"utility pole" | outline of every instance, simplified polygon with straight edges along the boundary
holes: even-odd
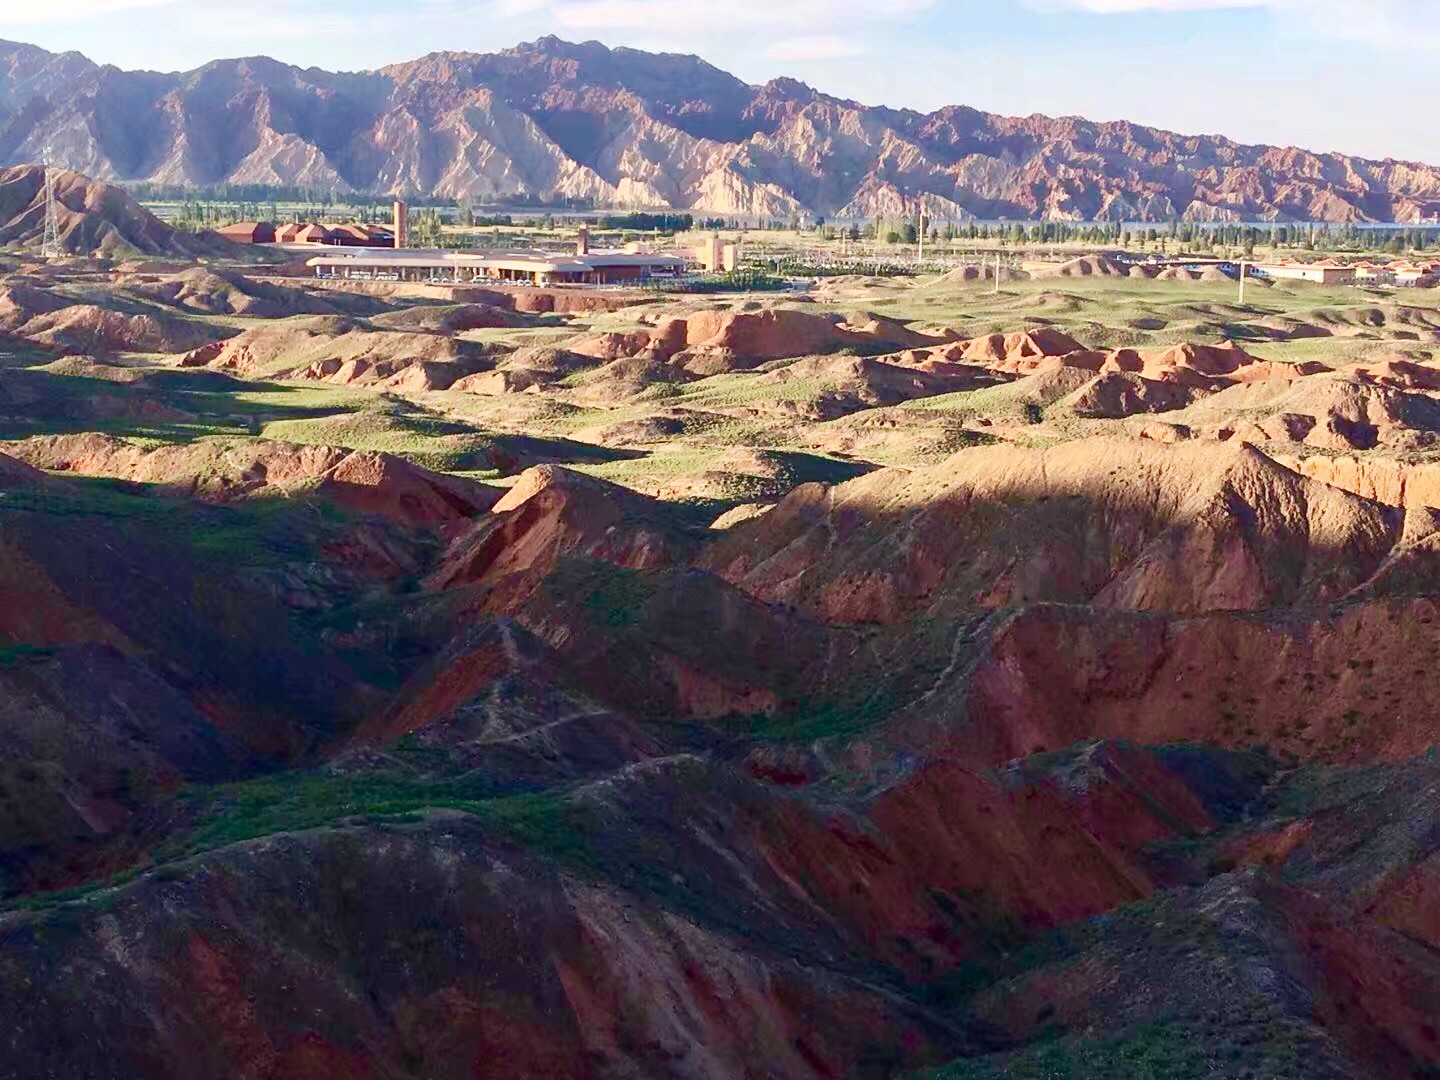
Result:
[[[997,250],[996,255],[993,294],[998,295],[1000,291],[1001,256]]]
[[[1247,271],[1247,263],[1242,259],[1239,264],[1239,296],[1238,300],[1239,304],[1243,306],[1245,302],[1245,290]]]

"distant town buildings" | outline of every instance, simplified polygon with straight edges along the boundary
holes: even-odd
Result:
[[[1333,259],[1311,263],[1289,262],[1259,263],[1253,264],[1253,270],[1257,275],[1278,280],[1294,280],[1307,281],[1325,285],[1353,284],[1356,280],[1356,267],[1341,264]]]
[[[1440,265],[1430,264],[1400,263],[1388,267],[1390,282],[1399,287],[1433,287],[1440,278]]]
[[[291,223],[277,226],[267,222],[241,222],[219,228],[218,233],[235,242],[243,244],[306,243],[356,247],[391,246],[395,240],[392,230],[386,226],[352,223],[337,225],[325,225],[317,223]]]
[[[1328,259],[1316,262],[1304,263],[1294,261],[1250,264],[1257,275],[1277,280],[1299,280],[1328,285],[1346,284],[1426,288],[1435,286],[1440,280],[1440,263],[1416,262],[1405,260],[1385,263],[1369,260],[1347,263]]]
[[[395,250],[382,248],[310,258],[307,263],[320,277],[335,278],[451,282],[488,282],[539,285],[635,285],[658,277],[676,277],[686,271],[689,261],[684,255],[590,251],[584,239],[576,247],[587,246],[587,251],[572,256],[538,251],[521,251],[490,253],[433,251],[414,249]]]
[[[510,282],[537,285],[581,285],[598,286],[638,284],[658,278],[674,278],[696,269],[709,273],[733,273],[740,265],[740,246],[712,234],[695,249],[658,253],[645,251],[640,243],[629,243],[623,251],[593,251],[589,226],[579,226],[573,254],[531,249],[496,252],[411,249],[408,245],[408,211],[404,202],[395,201],[391,226],[354,223],[341,224],[241,222],[221,229],[222,234],[239,243],[353,248],[353,252],[317,255],[306,262],[318,276],[328,278],[465,282]]]

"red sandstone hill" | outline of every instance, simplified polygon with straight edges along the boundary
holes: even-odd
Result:
[[[1137,1060],[1156,1075],[1410,1079],[1440,1063],[1440,715],[1431,678],[1440,650],[1440,489],[1433,460],[1366,453],[1440,431],[1428,362],[1399,357],[1332,372],[1265,362],[1227,345],[1100,353],[1053,329],[959,341],[873,318],[777,309],[693,311],[597,342],[600,357],[540,344],[503,356],[455,352],[454,331],[524,317],[485,303],[292,317],[195,350],[184,363],[372,382],[467,375],[471,390],[621,366],[639,383],[685,364],[751,371],[767,409],[886,425],[914,398],[987,384],[1057,418],[913,470],[834,462],[820,475],[860,480],[802,486],[713,530],[714,504],[669,502],[555,465],[528,470],[505,492],[386,454],[196,433],[201,421],[135,442],[75,429],[116,417],[99,377],[157,411],[176,372],[67,360],[3,373],[0,412],[46,434],[0,443],[0,1003],[8,1028],[0,1075],[133,1076],[396,1076],[904,1078],[961,1058],[960,1075],[1123,1076]],[[196,312],[309,306],[312,296],[203,273],[125,285],[126,296]],[[584,417],[586,438],[652,451],[697,426],[695,402]],[[70,310],[20,281],[0,294],[0,325],[39,340]],[[727,448],[703,468],[763,472],[776,498],[796,482],[787,442]],[[122,316],[113,342],[189,332],[186,319]],[[1193,426],[1151,424],[1136,441],[1120,416],[1161,407]],[[206,399],[246,384],[191,371]],[[1049,438],[1064,425],[1105,437]]]
[[[866,313],[823,314],[782,307],[749,310],[743,304],[730,309],[705,309],[662,321],[652,330],[603,333],[569,342],[568,351],[602,362],[635,357],[672,366],[680,378],[700,377],[730,371],[752,369],[767,361],[802,356],[831,354],[842,350],[872,352],[931,345],[954,338],[928,337],[892,320]]]
[[[507,614],[524,601],[554,571],[560,558],[579,552],[625,568],[642,569],[671,565],[683,545],[659,504],[624,488],[552,465],[543,465],[526,471],[492,507],[492,514],[455,538],[429,584],[437,590],[476,589],[488,611]]]
[[[490,55],[442,52],[366,74],[338,74],[294,68],[263,57],[212,62],[197,70],[164,75],[125,72],[25,45],[0,43],[0,116],[8,161],[34,161],[53,145],[66,164],[103,180],[143,180],[171,184],[256,183],[492,199],[528,193],[765,218],[807,212],[828,217],[894,215],[922,198],[932,217],[1249,220],[1422,220],[1440,209],[1436,170],[1424,165],[1238,144],[1217,136],[1189,137],[1121,122],[1096,123],[1077,118],[1000,117],[957,105],[926,114],[863,106],[784,78],[752,87],[696,58],[564,42],[552,37]],[[124,115],[125,123],[100,123],[96,118]]]
[[[363,295],[309,290],[304,280],[282,285],[255,279],[229,269],[196,267],[157,281],[141,282],[131,286],[128,291],[142,298],[157,300],[188,313],[207,315],[236,315],[270,319],[296,315],[368,315],[387,310],[384,301]]]
[[[151,214],[118,187],[69,170],[59,170],[55,192],[61,249],[67,254],[117,256],[140,254],[187,257],[241,253],[238,247],[214,233],[194,235],[174,229]],[[46,206],[44,169],[28,163],[0,169],[0,245],[40,246],[44,237]]]
[[[215,368],[248,377],[282,377],[373,386],[408,391],[449,388],[457,380],[494,365],[486,346],[441,333],[369,328],[344,316],[298,315],[290,318],[276,319],[223,340],[192,349],[177,358],[178,366]]]
[[[1266,1077],[1407,1077],[1440,1057],[1431,1022],[1440,994],[1437,764],[1417,754],[1440,742],[1440,720],[1424,677],[1438,649],[1436,513],[1352,496],[1283,468],[1250,446],[1087,441],[1043,450],[980,446],[927,471],[801,489],[764,517],[714,538],[678,508],[555,467],[531,471],[488,511],[473,506],[439,532],[318,513],[287,481],[314,476],[329,452],[251,443],[133,450],[108,440],[20,444],[35,463],[189,486],[223,505],[194,505],[169,490],[128,492],[0,463],[0,782],[0,876],[0,924],[0,991],[13,1053],[80,1075],[472,1075],[502,1063],[507,1075],[904,1076],[960,1056],[1000,1069],[1030,1054],[1146,1053]],[[362,525],[415,560],[400,578],[363,573],[336,550]]]
[[[880,471],[831,489],[812,484],[798,489],[769,514],[735,528],[706,558],[716,572],[767,602],[797,603],[826,621],[891,623],[919,614],[1050,601],[1132,609],[1195,612],[1223,609],[1262,609],[1341,598],[1372,580],[1409,535],[1404,512],[1356,498],[1292,473],[1248,445],[1187,443],[1174,447],[1102,438],[1037,450],[1001,445],[962,450],[940,466],[907,474]]]
[[[219,504],[243,497],[285,495],[293,489],[311,492],[356,512],[378,514],[407,525],[422,526],[464,521],[490,508],[499,496],[493,489],[456,477],[433,473],[393,455],[313,445],[302,446],[264,440],[206,440],[148,450],[99,434],[39,437],[0,445],[4,454],[42,470],[156,485]]]

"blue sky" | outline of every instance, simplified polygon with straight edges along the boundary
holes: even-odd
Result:
[[[1009,114],[1042,113],[1131,120],[1181,131],[1440,163],[1440,75],[1440,0],[714,0],[248,0],[226,3],[185,0],[0,0],[0,35],[55,50],[76,49],[101,62],[160,70],[192,68],[209,59],[263,53],[291,63],[347,70],[375,67],[443,49],[490,51],[544,35],[696,54],[753,83],[784,74],[862,102],[925,109],[956,103]]]

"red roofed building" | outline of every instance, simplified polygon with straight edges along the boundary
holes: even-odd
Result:
[[[333,245],[348,246],[393,246],[393,234],[390,230],[380,226],[348,223],[331,227],[326,242]]]
[[[266,244],[276,242],[276,229],[268,222],[240,222],[217,229],[219,234],[237,243],[248,244]]]

